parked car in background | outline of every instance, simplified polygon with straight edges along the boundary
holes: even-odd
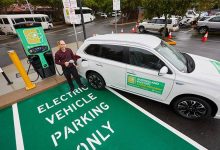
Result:
[[[211,16],[206,18],[208,19],[203,20],[199,20],[197,24],[197,27],[196,28],[200,34],[205,34],[208,30],[208,32],[212,32],[219,31],[220,33],[220,15],[215,15]]]
[[[101,13],[100,16],[106,19],[108,18],[106,13]]]
[[[6,15],[0,15],[0,30],[6,34],[17,34],[15,30],[14,25],[19,23],[26,22],[37,22],[41,23],[43,29],[51,29],[53,28],[53,24],[51,19],[47,16],[49,15],[41,14],[14,14],[10,15],[4,14]]]
[[[78,49],[77,53],[81,58],[77,60],[79,74],[83,77],[87,79],[90,86],[96,89],[102,89],[107,86],[154,100],[162,103],[169,104],[180,115],[189,119],[196,119],[210,117],[220,117],[220,79],[220,62],[215,60],[187,53],[178,52],[175,48],[169,45],[159,38],[151,35],[135,34],[108,34],[106,35],[99,35],[86,39],[82,46]]]
[[[120,16],[121,15],[121,11],[119,11],[121,10],[117,11],[117,16]],[[115,11],[112,12],[112,17],[115,17]]]
[[[188,27],[192,25],[192,23],[197,19],[194,17],[185,17],[187,16],[183,17],[184,18],[180,21],[179,22],[179,26],[182,27]]]
[[[192,18],[196,18],[200,15],[194,11],[196,10],[187,10],[186,14],[184,15],[187,17]]]
[[[142,21],[144,22],[139,23],[138,28],[140,33],[144,33],[143,32],[152,30],[153,31],[157,31],[161,33],[162,33],[163,30],[165,25],[165,17],[159,17],[161,18],[155,17],[151,20],[147,21]],[[178,19],[179,18],[168,18],[167,23],[167,29],[170,31],[177,31],[179,30]]]
[[[214,15],[220,15],[220,12],[218,12]]]

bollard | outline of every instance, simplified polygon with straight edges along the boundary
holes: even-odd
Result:
[[[12,51],[8,51],[9,56],[19,72],[22,78],[26,85],[26,90],[28,90],[32,89],[36,87],[36,85],[31,82],[30,79],[27,74],[23,66],[16,53],[14,50],[10,50]]]
[[[0,66],[0,73],[2,73],[2,74],[7,82],[8,82],[8,86],[9,85],[13,84],[13,82],[11,82],[5,73]]]

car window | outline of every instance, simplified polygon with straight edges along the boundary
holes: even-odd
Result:
[[[99,56],[100,54],[100,46],[96,44],[92,44],[88,46],[85,51],[86,53],[94,56]]]
[[[153,19],[149,21],[147,22],[149,23],[156,23],[157,19]]]
[[[34,19],[32,18],[25,18],[26,21],[34,21]]]
[[[220,16],[218,17],[214,17],[208,21],[212,22],[220,22]]]
[[[44,23],[45,22],[45,18],[43,17],[41,17],[41,19]]]
[[[172,22],[171,18],[170,20],[169,18],[167,21],[167,24],[171,24]],[[174,20],[174,25],[176,23]]]
[[[49,22],[50,21],[49,17],[46,17],[46,21]]]
[[[156,22],[156,24],[165,24],[165,19],[157,19]]]
[[[184,56],[173,47],[166,43],[167,42],[162,41],[161,42],[158,46],[158,47],[155,48],[156,51],[168,61],[176,68],[180,71],[186,73],[187,71],[187,65],[186,67],[187,62]]]
[[[24,18],[14,18],[15,23],[25,22]]]
[[[203,21],[209,18],[211,18],[206,16],[202,18],[198,21]]]
[[[101,45],[101,49],[100,47],[101,53],[101,57],[104,58],[120,62],[125,62],[124,57],[123,57],[127,48],[127,47],[122,46],[110,45]]]
[[[9,22],[7,18],[3,18],[4,25],[5,24],[9,24]]]
[[[36,17],[34,18],[35,22],[42,22],[41,18],[40,17]]]
[[[1,18],[0,19],[0,24],[4,24]]]
[[[164,66],[166,65],[156,56],[150,52],[138,48],[130,47],[129,50],[129,61],[131,65],[134,65],[140,67],[156,70],[159,70]]]

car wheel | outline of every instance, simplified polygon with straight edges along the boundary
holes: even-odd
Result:
[[[145,31],[145,28],[142,26],[139,27],[139,32],[142,33],[146,32]]]
[[[206,27],[200,27],[199,30],[200,35],[201,34],[205,34],[208,30],[208,28]]]
[[[87,79],[90,85],[95,89],[103,89],[105,86],[105,82],[101,75],[95,72],[91,72],[87,75]]]
[[[190,119],[196,119],[207,118],[211,116],[212,109],[209,103],[208,103],[204,100],[200,98],[196,97],[183,97],[177,100],[173,103],[173,109],[180,115],[185,118]]]

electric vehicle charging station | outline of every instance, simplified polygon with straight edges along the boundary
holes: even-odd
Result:
[[[27,22],[25,23],[21,23],[14,25],[16,31],[22,43],[25,52],[31,65],[32,65],[35,71],[39,74],[42,79],[45,78],[52,76],[56,74],[54,62],[52,52],[50,46],[44,33],[44,31],[41,25],[41,23],[31,22]]]

